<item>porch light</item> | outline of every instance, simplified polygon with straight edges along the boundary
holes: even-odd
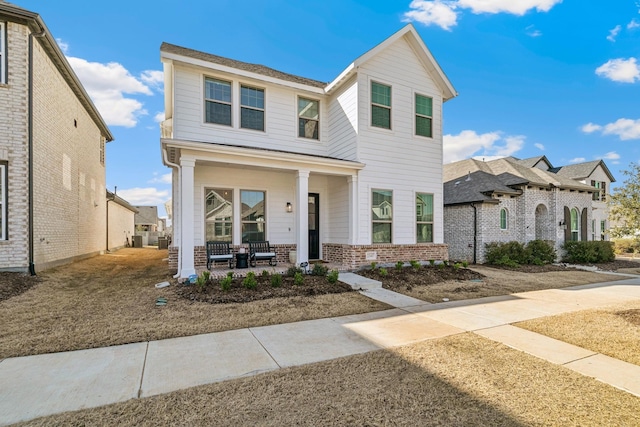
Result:
[[[287,213],[291,213],[292,211],[292,206],[291,202],[287,202],[286,205],[286,211]]]

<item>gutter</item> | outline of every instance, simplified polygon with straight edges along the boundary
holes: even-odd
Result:
[[[477,207],[475,203],[471,203],[471,206],[474,210],[474,216],[473,225],[474,229],[473,234],[473,264],[477,264]]]

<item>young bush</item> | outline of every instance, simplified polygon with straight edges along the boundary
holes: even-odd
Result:
[[[327,276],[327,280],[332,284],[336,283],[338,280],[339,275],[339,271],[334,269],[330,272],[329,272]]]
[[[411,260],[410,263],[411,267],[417,270],[418,269],[421,267],[420,262],[419,262],[415,260]]]
[[[527,243],[525,250],[527,254],[527,259],[526,263],[530,264],[539,265],[549,264],[554,262],[556,258],[556,253],[555,249],[552,244],[546,241],[542,240],[534,240]]]
[[[257,286],[257,281],[255,275],[256,274],[252,272],[248,272],[246,277],[242,282],[244,287],[248,289],[255,289]]]
[[[328,267],[323,266],[322,264],[316,263],[311,271],[311,275],[316,276],[326,276],[328,272]]]
[[[304,281],[304,277],[302,273],[300,272],[294,274],[294,284],[298,286],[299,286],[303,285]]]
[[[615,258],[613,247],[613,243],[608,241],[571,241],[564,244],[563,248],[566,252],[563,261],[571,263],[600,263],[613,261]]]
[[[274,287],[280,287],[282,283],[282,275],[280,274],[275,274],[271,276],[271,286]]]
[[[388,275],[388,272],[386,268],[380,268],[379,271],[380,276],[385,277]]]
[[[468,266],[468,262],[467,261],[463,261],[462,263],[462,267],[465,268],[469,267]]]
[[[296,277],[294,276],[298,273],[302,273],[302,269],[296,266],[292,266],[287,269],[286,273],[285,273],[287,277]]]
[[[435,260],[431,259],[429,261],[429,265],[433,267],[434,265],[435,267]]]
[[[226,291],[230,290],[233,279],[233,273],[229,272],[228,272],[226,277],[221,280],[220,281],[221,290]]]
[[[403,266],[404,266],[404,262],[402,261],[397,261],[395,265],[395,269],[399,271],[402,270]]]
[[[372,270],[375,270],[377,267],[377,262],[371,262],[370,266]]]
[[[515,241],[514,241],[504,243],[498,242],[492,242],[485,245],[486,249],[485,257],[487,264],[502,265],[516,267],[520,264],[526,264],[528,260],[528,255],[523,244]]]
[[[270,276],[270,272],[267,270],[262,270],[261,274],[263,278],[266,278]]]
[[[640,244],[637,240],[628,238],[618,239],[614,241],[614,250],[615,254],[623,255],[626,254],[631,254],[640,252]]]

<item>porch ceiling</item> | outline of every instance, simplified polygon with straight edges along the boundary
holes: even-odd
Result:
[[[222,165],[245,169],[259,169],[285,171],[295,171],[304,170],[313,173],[342,176],[357,175],[358,171],[364,168],[365,164],[358,162],[327,157],[273,150],[220,144],[177,140],[173,139],[161,139],[161,147],[167,151],[168,162],[179,164],[181,158],[187,158],[195,160],[197,165]]]

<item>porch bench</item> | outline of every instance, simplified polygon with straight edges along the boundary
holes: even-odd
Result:
[[[268,241],[249,241],[249,258],[251,267],[256,267],[256,261],[261,260],[269,260],[269,265],[274,266],[277,264],[276,255],[275,251],[271,251],[270,245]]]
[[[207,265],[207,269],[210,270],[212,263],[215,267],[215,262],[228,262],[229,268],[233,268],[233,252],[231,246],[228,242],[212,241],[206,241]]]

